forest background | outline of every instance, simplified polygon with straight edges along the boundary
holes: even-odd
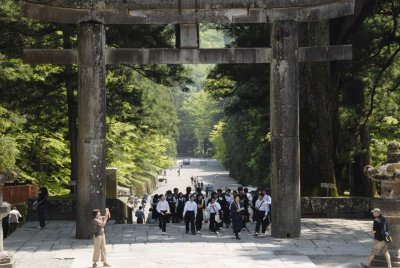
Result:
[[[150,186],[157,173],[174,165],[176,156],[216,157],[240,183],[268,187],[270,179],[269,65],[254,64],[250,65],[137,65],[109,66],[107,70],[107,167],[118,167],[118,178],[121,185],[132,186],[139,190]],[[356,0],[356,8],[353,16],[325,22],[301,23],[299,41],[301,46],[353,44],[353,61],[344,62],[300,64],[300,127],[302,195],[325,195],[320,182],[334,183],[337,187],[331,195],[373,196],[376,188],[363,173],[364,165],[375,165],[386,161],[387,144],[392,141],[400,141],[400,39],[399,20],[400,6],[397,0],[368,1]],[[53,195],[70,194],[70,182],[76,180],[77,158],[76,138],[77,132],[76,107],[77,85],[77,66],[27,65],[22,63],[22,49],[27,48],[73,48],[77,46],[76,26],[41,23],[21,18],[17,1],[0,0],[0,173],[18,174],[18,183],[28,182],[47,186]],[[200,25],[201,47],[270,47],[270,25]],[[174,27],[170,25],[117,25],[106,27],[106,42],[109,47],[152,48],[159,47],[175,47]]]

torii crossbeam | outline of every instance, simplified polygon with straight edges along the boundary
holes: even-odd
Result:
[[[79,25],[77,50],[28,49],[24,51],[24,62],[34,64],[79,64],[78,119],[78,178],[77,221],[76,238],[89,238],[91,234],[90,220],[92,208],[105,207],[105,152],[106,106],[105,84],[106,64],[236,64],[271,63],[271,115],[272,159],[272,199],[274,199],[272,237],[296,238],[300,236],[300,218],[301,214],[300,197],[299,112],[298,62],[350,60],[352,56],[351,46],[298,47],[298,22],[327,20],[352,14],[354,10],[354,0],[105,0],[101,1],[67,0],[23,0],[22,5],[22,14],[28,18],[50,22],[75,24]],[[198,31],[198,23],[272,23],[271,48],[250,48],[204,49],[199,48]],[[178,24],[178,49],[133,49],[129,48],[117,49],[106,49],[104,24]]]

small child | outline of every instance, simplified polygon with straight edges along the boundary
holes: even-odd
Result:
[[[145,216],[143,210],[142,211],[142,206],[139,206],[139,208],[135,213],[136,218],[137,216],[137,224],[143,224],[145,220]]]

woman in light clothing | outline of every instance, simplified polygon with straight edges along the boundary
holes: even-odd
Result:
[[[93,266],[91,267],[97,267],[97,263],[95,262],[98,262],[100,257],[101,257],[101,261],[104,263],[103,267],[112,267],[107,263],[106,258],[106,251],[105,247],[106,241],[104,230],[104,227],[110,217],[110,213],[108,209],[106,207],[106,211],[104,216],[101,216],[99,208],[92,211],[93,219],[92,223],[93,229],[94,250],[93,257]]]

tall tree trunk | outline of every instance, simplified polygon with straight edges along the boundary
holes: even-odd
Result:
[[[71,189],[71,194],[75,194],[76,189],[74,185],[76,184],[77,178],[78,163],[77,158],[77,106],[74,91],[72,65],[65,65],[65,84],[67,92],[68,121],[68,135],[70,146],[71,168],[71,175],[70,173],[71,184],[70,191]],[[63,33],[63,49],[71,49],[71,39],[70,41],[71,34],[71,30],[69,26],[65,26]]]
[[[320,63],[303,63],[299,64],[300,90],[300,144],[301,166],[300,170],[301,178],[301,191],[302,195],[319,196],[323,196],[327,194],[327,189],[321,188],[321,182],[335,184],[334,159],[333,124],[332,118],[333,104],[335,104],[334,95],[330,86],[330,66],[329,62],[324,62]],[[330,40],[329,35],[329,21],[302,23],[299,30],[299,46],[324,46],[329,45]],[[337,188],[329,190],[329,196],[337,196]]]
[[[368,178],[364,172],[364,167],[370,164],[370,140],[371,142],[370,136],[369,129],[367,125],[362,125],[364,126],[360,126],[359,140],[360,144],[360,151],[354,156],[353,171],[353,179],[351,185],[350,192],[352,196],[373,196],[375,192],[374,185],[372,181]]]

